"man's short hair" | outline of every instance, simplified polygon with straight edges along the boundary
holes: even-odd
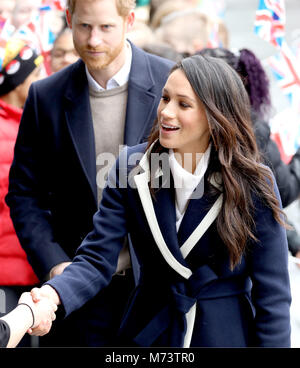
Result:
[[[130,12],[130,11],[134,9],[136,5],[136,0],[115,0],[116,2],[116,4],[119,15],[124,17],[128,15]],[[75,10],[76,2],[76,0],[67,0],[67,7],[69,10],[71,14],[73,14]],[[90,1],[96,1],[94,0],[88,0]]]

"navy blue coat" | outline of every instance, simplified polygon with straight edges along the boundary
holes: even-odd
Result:
[[[77,248],[85,237],[93,228],[92,218],[97,209],[96,158],[93,125],[89,99],[89,92],[84,63],[80,60],[74,64],[44,79],[32,84],[25,106],[16,143],[14,158],[10,172],[9,192],[6,199],[19,240],[27,255],[29,261],[40,280],[44,280],[51,268],[60,263],[70,261],[74,256]],[[174,63],[168,60],[146,53],[132,44],[132,64],[129,77],[127,106],[124,136],[124,144],[131,146],[145,141],[153,125],[162,91],[170,70]],[[109,305],[93,319],[95,326],[102,317],[104,323],[109,320],[107,316],[111,309]],[[115,295],[115,303],[121,302],[121,295]],[[102,294],[101,299],[105,299]]]
[[[249,241],[249,246],[239,265],[230,271],[228,254],[213,221],[213,223],[184,260],[180,248],[209,210],[216,198],[208,194],[209,183],[205,181],[204,194],[200,199],[191,199],[177,234],[174,201],[174,190],[170,188],[161,188],[155,195],[155,200],[151,200],[148,187],[147,168],[142,165],[143,158],[138,167],[134,168],[145,149],[145,145],[128,148],[128,155],[124,152],[115,165],[116,174],[112,170],[99,210],[94,217],[94,228],[79,248],[72,264],[65,269],[64,273],[48,282],[59,293],[66,316],[78,308],[109,283],[116,268],[118,255],[122,245],[122,239],[128,231],[141,266],[141,274],[138,285],[131,296],[119,332],[120,344],[126,346],[182,346],[187,327],[185,315],[196,302],[196,317],[190,346],[217,347],[244,347],[249,346],[286,347],[290,345],[290,322],[289,317],[290,297],[289,278],[287,266],[287,243],[285,231],[275,220],[270,209],[255,198],[255,214],[257,242]],[[156,232],[151,231],[151,221],[144,209],[152,207],[159,227]],[[162,236],[167,246],[164,253],[170,252],[170,257],[163,256],[157,245],[158,234]],[[192,275],[186,278],[179,274],[173,265],[179,268],[192,270]],[[276,187],[276,195],[280,198]]]

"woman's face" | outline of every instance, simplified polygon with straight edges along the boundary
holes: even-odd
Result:
[[[158,109],[159,135],[160,144],[166,148],[170,148],[182,155],[189,153],[195,154],[205,152],[209,143],[210,135],[208,122],[204,106],[192,88],[183,71],[177,68],[169,77],[164,87],[161,100]]]

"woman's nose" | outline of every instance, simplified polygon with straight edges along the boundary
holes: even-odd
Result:
[[[174,110],[168,103],[168,106],[165,106],[161,111],[161,116],[165,119],[171,119],[175,117],[176,115]]]

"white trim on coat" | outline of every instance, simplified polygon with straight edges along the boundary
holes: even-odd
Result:
[[[170,251],[166,243],[162,234],[156,217],[148,184],[150,180],[150,171],[148,158],[148,154],[151,150],[154,144],[146,151],[139,164],[139,165],[145,171],[134,176],[134,179],[149,226],[154,239],[162,255],[168,264],[178,273],[187,280],[192,275],[192,271],[188,268],[179,263]],[[188,257],[187,256],[219,214],[222,205],[223,197],[221,193],[220,195],[214,204],[201,222],[185,242],[180,249],[184,258]],[[191,342],[196,313],[196,302],[185,315],[187,323],[187,330],[185,335],[183,347],[189,347]]]

